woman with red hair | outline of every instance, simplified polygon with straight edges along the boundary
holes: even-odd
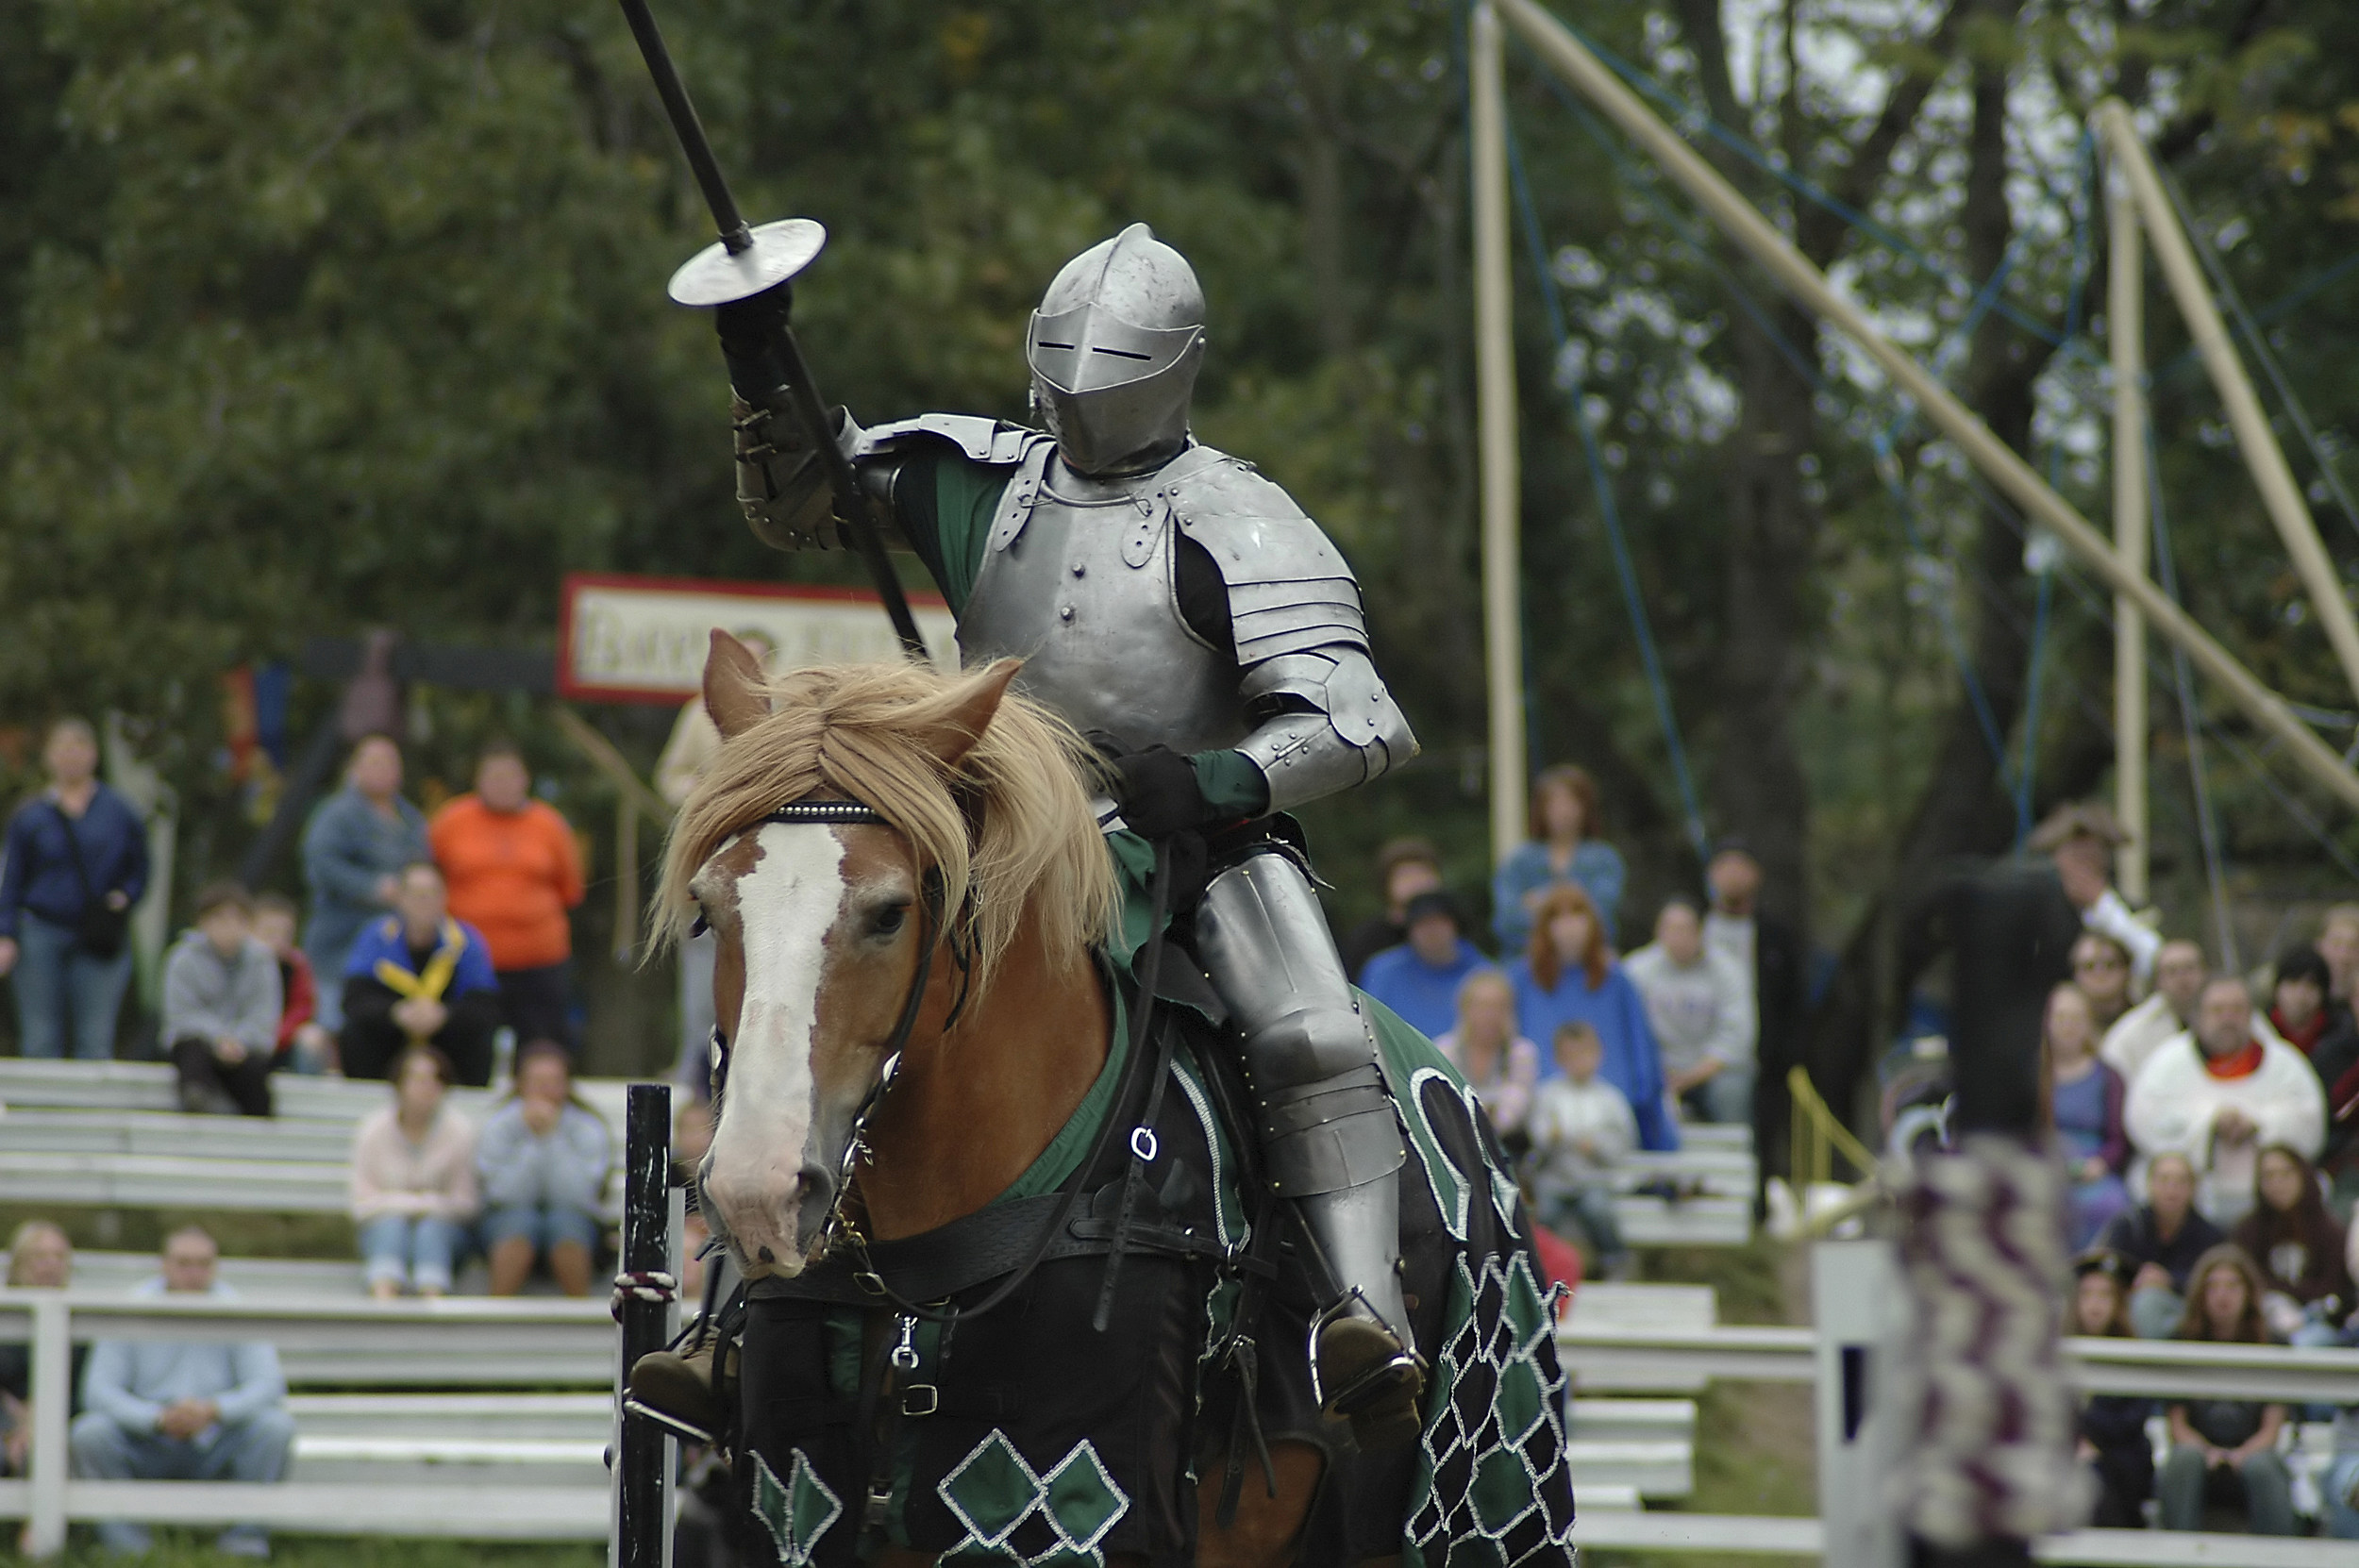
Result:
[[[1665,1083],[1658,1046],[1638,991],[1612,956],[1605,929],[1595,904],[1580,886],[1566,883],[1549,890],[1538,903],[1527,952],[1511,965],[1518,1023],[1529,1037],[1552,1039],[1559,1025],[1581,1021],[1594,1026],[1605,1050],[1598,1076],[1621,1091],[1636,1117],[1643,1148],[1667,1151],[1680,1146],[1676,1125],[1666,1111]]]

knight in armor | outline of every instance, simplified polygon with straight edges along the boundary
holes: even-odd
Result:
[[[1313,1381],[1328,1410],[1350,1417],[1365,1441],[1414,1437],[1422,1370],[1411,1348],[1398,1268],[1397,1175],[1405,1152],[1375,1052],[1290,827],[1278,813],[1371,778],[1415,754],[1413,733],[1372,664],[1359,587],[1338,550],[1284,491],[1242,460],[1193,440],[1189,403],[1206,346],[1202,292],[1186,259],[1138,223],[1066,262],[1029,323],[1027,349],[1038,430],[967,415],[931,414],[865,430],[841,417],[838,439],[894,529],[885,542],[919,555],[955,612],[964,663],[1021,657],[1020,688],[1100,744],[1120,785],[1110,823],[1154,840],[1200,834],[1214,846],[1188,941],[1228,1010],[1250,1088],[1265,1169],[1315,1239],[1336,1290],[1312,1347]],[[762,411],[774,380],[761,349],[782,289],[721,309],[719,328],[738,398],[735,442],[741,499],[755,533],[780,549],[845,546],[825,479],[791,414]]]

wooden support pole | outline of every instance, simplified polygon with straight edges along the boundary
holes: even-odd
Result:
[[[1487,682],[1492,843],[1495,862],[1502,862],[1525,839],[1526,772],[1519,579],[1519,480],[1512,315],[1501,34],[1492,6],[1477,4],[1471,21],[1471,141],[1475,316],[1485,654]]]
[[[2359,693],[2359,626],[2310,513],[2219,315],[2195,257],[2126,105],[2110,98],[2100,105],[2093,117],[2118,171],[2126,176],[2155,249],[2157,261],[2223,404],[2242,454],[2354,695]]]
[[[2114,546],[2125,570],[2147,575],[2150,528],[2142,296],[2143,257],[2137,210],[2126,180],[2113,179],[2107,185],[2110,252],[2107,327],[2114,382],[2113,475]],[[2149,897],[2150,849],[2147,770],[2149,744],[2145,623],[2134,600],[2116,594],[2115,689],[2116,814],[2129,840],[2116,857],[2116,874],[2122,896],[2136,908]]]
[[[2129,569],[2099,532],[1921,365],[1881,335],[1864,310],[1840,293],[1769,222],[1611,74],[1573,35],[1532,0],[1493,0],[1503,18],[1525,37],[1541,58],[1611,118],[1702,207],[1711,218],[1800,302],[1850,336],[1944,435],[2033,521],[2050,529],[2108,588],[2136,604],[2151,626],[2175,643],[2307,773],[2359,810],[2359,776],[2249,670],[2144,576]]]

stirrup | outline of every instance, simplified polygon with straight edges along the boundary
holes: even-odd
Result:
[[[623,1406],[626,1412],[644,1417],[687,1442],[711,1444],[726,1422],[726,1407],[720,1386],[722,1359],[730,1349],[712,1325],[703,1324],[701,1336],[691,1329],[663,1350],[649,1353],[633,1364],[627,1380]]]
[[[1379,1452],[1414,1442],[1423,1428],[1419,1404],[1425,1381],[1426,1364],[1354,1291],[1313,1320],[1309,1345],[1313,1390],[1324,1416],[1349,1421],[1356,1443],[1364,1451]]]

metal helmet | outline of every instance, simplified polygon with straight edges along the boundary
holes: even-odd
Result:
[[[1032,397],[1065,462],[1079,474],[1113,474],[1134,462],[1166,458],[1186,443],[1190,397],[1204,351],[1203,296],[1187,260],[1140,222],[1075,257],[1059,272],[1028,325],[1027,357],[1033,379]]]

